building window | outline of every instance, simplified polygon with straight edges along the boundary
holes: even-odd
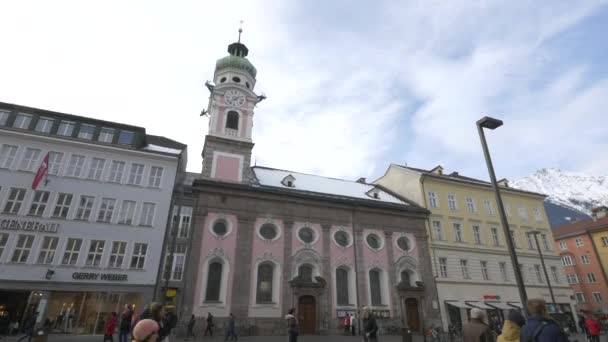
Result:
[[[492,227],[491,230],[492,238],[494,247],[495,246],[500,246],[500,244],[498,232],[498,228],[496,227]]]
[[[82,172],[85,160],[85,157],[81,155],[71,155],[67,171],[67,176],[74,177],[80,177],[80,176]]]
[[[484,200],[484,205],[487,215],[495,216],[495,211],[492,204],[490,200]]]
[[[453,223],[454,232],[455,236],[455,241],[458,242],[464,242],[463,239],[462,223]]]
[[[24,199],[26,191],[25,189],[11,188],[9,194],[7,201],[4,208],[4,213],[11,214],[18,214]]]
[[[504,205],[505,212],[507,216],[507,217],[511,217],[511,208],[510,204],[506,203]]]
[[[515,231],[513,230],[509,230],[511,238],[513,245],[515,248],[519,248],[519,247]]]
[[[20,166],[20,170],[33,172],[38,164],[41,153],[41,149],[27,148],[26,150]]]
[[[547,234],[543,234],[545,233],[541,234],[541,237],[543,245],[545,251],[549,251],[551,250],[550,245],[548,241]]]
[[[428,192],[429,200],[429,206],[432,208],[438,208],[439,206],[439,205],[436,193],[434,192]]]
[[[8,120],[9,115],[10,117],[10,111],[0,110],[0,126],[5,126]]]
[[[499,267],[501,275],[503,281],[508,281],[508,277],[506,263],[504,262],[499,262]]]
[[[480,229],[480,226],[476,225],[473,225],[472,227],[475,244],[479,244],[478,245],[482,244]]]
[[[456,198],[454,194],[448,194],[448,206],[450,210],[455,211],[457,210],[457,203]]]
[[[298,230],[298,235],[299,239],[305,243],[309,244],[315,241],[315,234],[314,230],[309,227],[304,227]]]
[[[470,276],[468,268],[468,261],[465,259],[461,259],[460,262],[461,270],[463,279],[470,279]]]
[[[97,180],[101,180],[101,178],[105,164],[105,159],[97,158],[92,158],[88,175],[88,179]]]
[[[604,236],[602,238],[601,236],[602,246],[604,247],[608,246],[608,237]]]
[[[447,262],[447,258],[443,257],[440,257],[439,260],[439,269],[440,277],[445,278],[449,277],[448,276]]]
[[[67,136],[72,136],[75,126],[75,122],[61,121],[58,128],[57,133],[58,135]]]
[[[343,231],[336,231],[334,234],[334,240],[339,246],[346,247],[350,244],[350,239],[348,233],[347,233]]]
[[[559,277],[558,273],[557,268],[556,266],[551,266],[550,268],[552,276],[554,283],[558,284],[559,282]]]
[[[42,191],[39,190],[35,191],[34,197],[31,204],[30,209],[28,214],[34,216],[42,216],[44,212],[49,198],[49,194],[51,194],[47,191]]]
[[[144,202],[142,208],[141,216],[139,225],[144,226],[152,226],[153,224],[154,217],[155,211],[155,204],[153,203]]]
[[[565,266],[571,266],[575,264],[573,258],[571,256],[567,255],[562,257],[562,265]]]
[[[539,265],[534,265],[534,270],[537,282],[539,283],[543,283],[543,280],[541,272],[541,266]]]
[[[2,257],[3,253],[8,241],[9,234],[7,233],[0,233],[0,258]]]
[[[587,273],[588,281],[588,283],[596,283],[597,281],[594,273]]]
[[[126,251],[126,247],[127,243],[120,241],[113,241],[109,260],[108,267],[113,268],[121,268],[123,263],[124,258]]]
[[[382,247],[382,243],[380,238],[377,234],[373,233],[371,233],[366,236],[366,242],[369,247],[374,250],[378,250]]]
[[[140,164],[133,163],[131,166],[128,182],[128,184],[136,185],[140,185],[142,180],[144,168],[144,165]]]
[[[53,217],[58,218],[63,218],[63,219],[67,218],[68,213],[71,203],[73,195],[64,193],[59,193],[55,207],[53,213]]]
[[[18,113],[13,123],[13,128],[27,129],[29,128],[32,118],[32,117],[33,116],[20,113]]]
[[[579,279],[577,274],[575,273],[571,273],[573,274],[566,274],[568,284],[577,284],[579,283]]]
[[[313,268],[311,265],[306,264],[302,265],[298,268],[298,277],[305,281],[305,282],[309,282],[309,283],[313,281]]]
[[[518,210],[518,214],[521,220],[526,221],[527,221],[528,217],[527,211],[525,207],[519,207]]]
[[[33,243],[35,235],[31,235],[19,234],[18,236],[17,243],[14,250],[13,255],[10,262],[17,263],[26,263],[30,253]]]
[[[542,222],[542,216],[539,208],[535,207],[534,209],[533,207],[533,215],[536,221],[538,222]]]
[[[582,238],[576,238],[575,243],[576,247],[580,247],[584,246],[584,243]]]
[[[90,219],[90,216],[94,201],[94,197],[93,196],[89,196],[81,195],[80,198],[79,207],[78,207],[76,215],[74,219],[76,220],[80,220],[87,221]]]
[[[149,177],[148,186],[153,187],[159,188],[161,183],[163,171],[163,167],[159,167],[153,166],[151,168]]]
[[[488,280],[490,279],[487,265],[487,261],[480,261],[481,271],[482,276],[483,280]]]
[[[342,267],[336,268],[336,284],[337,304],[340,306],[344,306],[349,305],[349,293],[348,274],[348,270]]]
[[[441,241],[444,240],[442,228],[441,223],[440,221],[433,220],[432,223],[433,227],[433,231],[436,239],[437,240]]]
[[[123,224],[130,225],[133,223],[133,219],[135,208],[136,202],[134,201],[127,200],[123,200],[121,209],[118,222],[119,224]]]
[[[577,303],[585,303],[586,301],[585,296],[584,294],[579,292],[575,294]]]
[[[119,161],[112,161],[109,180],[111,182],[117,183],[121,183],[125,166],[125,162]]]
[[[566,241],[561,241],[560,240],[559,245],[560,250],[567,250],[567,245]]]
[[[49,152],[48,174],[51,175],[59,175],[62,161],[63,159],[63,153],[57,152]]]
[[[16,158],[16,155],[18,147],[17,146],[9,145],[2,145],[2,147],[0,150],[0,168],[10,168]]]
[[[131,145],[133,141],[134,134],[133,132],[125,131],[121,131],[119,134],[118,143],[121,144],[127,145]]]
[[[78,134],[78,138],[82,139],[91,140],[93,137],[95,130],[95,126],[85,124],[81,124],[79,130]]]
[[[581,255],[581,263],[584,264],[590,264],[590,260],[589,255]]]
[[[207,284],[205,297],[205,301],[210,302],[219,302],[220,298],[220,292],[222,277],[222,270],[223,266],[221,262],[216,261],[209,264]]]
[[[265,263],[261,263],[258,267],[257,280],[257,284],[256,303],[272,303],[272,298],[273,276],[274,268],[273,264],[267,262]]]
[[[191,220],[193,211],[193,207],[181,207],[181,220],[178,221],[178,207],[174,206],[173,211],[173,218],[174,226],[177,225],[178,229],[178,238],[188,238],[190,234],[191,226]],[[217,234],[215,230],[213,231]],[[227,225],[224,227],[227,228]],[[228,232],[226,231],[224,234]]]
[[[72,238],[68,238],[64,254],[62,261],[62,265],[76,265],[78,259],[82,244],[82,239]]]
[[[219,236],[223,236],[227,234],[228,230],[228,228],[227,223],[223,220],[217,220],[213,225],[212,230],[215,234]]]
[[[133,269],[144,269],[147,250],[148,245],[145,243],[135,243],[133,249],[133,253],[131,259],[130,268]]]
[[[473,199],[474,198],[468,197],[467,196],[466,201],[467,209],[469,213],[476,213],[476,208],[475,203]]]
[[[528,247],[530,250],[534,250],[536,246],[535,245],[534,236],[531,234],[526,234],[527,244],[528,242]]]
[[[114,129],[103,127],[105,128],[101,128],[98,138],[98,141],[101,142],[108,143],[112,143],[114,135]]]
[[[176,281],[180,281],[182,280],[185,261],[186,253],[186,245],[176,245],[175,250],[173,254],[173,260],[174,261],[170,262],[171,251],[168,249],[166,254],[165,265],[165,270],[163,273],[163,279],[167,279],[167,275],[169,275],[171,280]]]
[[[381,286],[381,278],[380,280],[381,275],[380,271],[376,269],[369,270],[370,287],[371,297],[371,306],[381,306],[383,303],[382,299]]]
[[[593,295],[592,293],[595,302],[598,303],[603,303],[603,299],[601,293],[599,292],[593,292]]]
[[[239,120],[239,115],[237,112],[233,111],[229,111],[227,114],[226,127],[228,129],[238,130]]]
[[[411,248],[411,244],[410,239],[404,236],[402,236],[397,239],[397,245],[401,250],[406,252],[410,250]]]
[[[263,239],[267,240],[271,240],[275,239],[278,235],[277,228],[272,224],[267,224],[269,223],[262,225],[259,230],[259,234],[261,235]]]
[[[35,127],[35,131],[45,133],[50,133],[51,130],[53,125],[54,120],[49,118],[44,118],[42,117],[38,119],[38,120]]]
[[[105,241],[101,240],[91,240],[89,250],[85,264],[87,266],[99,267],[100,265],[105,245]]]
[[[111,221],[115,207],[116,200],[111,198],[102,198],[98,214],[97,222],[104,222],[108,223]]]

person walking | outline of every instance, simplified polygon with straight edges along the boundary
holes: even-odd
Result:
[[[578,320],[578,326],[580,330],[580,332],[586,334],[584,335],[588,335],[585,324],[586,320],[586,318],[582,311],[580,312]]]
[[[163,341],[169,334],[170,330],[170,326],[165,325],[165,314],[164,307],[161,303],[153,302],[140,314],[139,318],[140,320],[147,319],[151,319],[155,321],[159,326],[158,333],[158,341]]]
[[[484,323],[485,316],[486,316],[484,311],[478,308],[473,308],[470,313],[470,320],[463,327],[463,342],[490,342],[494,341],[494,336],[492,331],[488,325]]]
[[[131,330],[131,323],[133,312],[132,307],[127,304],[124,305],[124,310],[121,314],[120,318],[119,331],[119,342],[128,342],[128,335]]]
[[[378,326],[374,315],[370,311],[368,307],[363,307],[363,312],[364,326],[363,324],[364,332],[364,341],[371,342],[378,342],[377,336]]]
[[[351,313],[350,316],[351,334],[353,336],[355,336],[356,332],[355,329],[355,325],[356,321],[353,313]]]
[[[228,323],[228,327],[226,331],[226,336],[224,341],[228,341],[229,336],[231,341],[233,340],[236,341],[238,340],[238,336],[236,335],[235,328],[235,324],[236,324],[235,320],[235,316],[231,313],[230,314]]]
[[[295,315],[297,313],[296,312],[295,308],[291,308],[288,312],[288,313],[285,317],[286,322],[287,326],[287,330],[289,338],[288,342],[297,342],[297,339],[299,334],[299,330],[298,321]]]
[[[38,312],[33,312],[28,318],[25,323],[24,326],[24,333],[25,335],[21,337],[17,340],[19,342],[27,338],[29,342],[31,342],[33,337],[37,318],[38,316]]]
[[[588,338],[589,342],[599,342],[600,330],[600,325],[598,321],[592,316],[594,315],[589,315],[585,321],[585,326],[588,333]]]
[[[509,314],[503,325],[501,334],[497,337],[497,342],[520,342],[521,327],[525,324],[525,319],[519,311],[513,310],[509,312]]]
[[[196,338],[196,337],[193,331],[196,321],[195,315],[193,313],[187,325],[187,331],[186,340],[187,340],[191,337]]]
[[[523,328],[522,326],[520,340],[523,342],[568,342],[568,338],[558,324],[554,321],[548,318],[548,314],[545,299],[529,299],[527,305],[529,316]]]
[[[103,340],[104,342],[109,340],[109,341],[113,342],[113,335],[115,331],[117,323],[117,314],[116,312],[112,312],[107,318],[104,328],[104,336]]]
[[[132,342],[155,342],[160,341],[158,333],[159,333],[160,328],[158,324],[155,320],[151,319],[142,319],[134,325],[132,334],[133,340]]]
[[[345,335],[350,335],[350,328],[351,324],[350,322],[351,318],[349,314],[348,313],[344,316],[343,321],[343,326]]]
[[[206,328],[204,332],[204,336],[207,336],[208,332],[210,336],[213,337],[213,331],[212,329],[214,326],[212,313],[208,313],[208,315],[206,319]]]

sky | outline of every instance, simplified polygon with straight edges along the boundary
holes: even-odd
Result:
[[[391,163],[429,169],[441,164],[447,171],[488,179],[475,122],[485,114],[505,121],[503,126],[487,135],[498,178],[519,179],[547,166],[596,175],[607,173],[608,127],[608,1],[456,1],[427,0],[358,2],[350,1],[115,1],[1,1],[3,53],[0,53],[0,101],[146,127],[147,133],[164,136],[188,144],[188,171],[201,172],[201,154],[209,119],[198,115],[207,105],[209,93],[203,82],[212,79],[216,60],[227,55],[227,45],[235,41],[240,20],[244,20],[242,40],[250,49],[249,60],[258,68],[256,91],[269,97],[255,108],[253,161],[258,165],[348,179],[377,179]]]

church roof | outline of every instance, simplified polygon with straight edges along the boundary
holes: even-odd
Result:
[[[280,188],[291,191],[303,191],[335,196],[348,197],[378,202],[390,203],[410,206],[411,204],[375,185],[353,181],[307,174],[296,172],[257,166],[251,168],[255,175],[258,181],[260,186]],[[292,187],[286,186],[282,181],[290,175],[295,179]],[[371,189],[378,194],[377,198],[369,195]]]

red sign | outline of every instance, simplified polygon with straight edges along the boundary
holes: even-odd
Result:
[[[500,296],[498,295],[483,295],[483,299],[486,300],[500,300]]]
[[[42,162],[37,172],[32,184],[32,189],[35,190],[37,189],[38,185],[43,178],[46,172],[47,172],[49,159],[49,154],[47,153]]]

